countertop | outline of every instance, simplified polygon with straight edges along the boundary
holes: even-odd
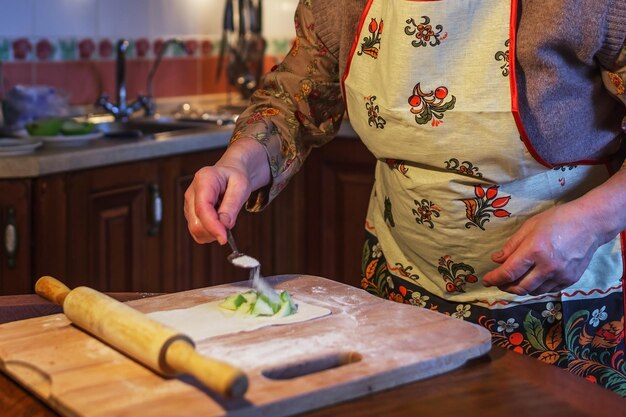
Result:
[[[494,347],[489,354],[469,362],[464,366],[451,372],[300,415],[308,417],[333,417],[337,416],[354,417],[465,416],[498,417],[512,415],[540,417],[615,416],[626,415],[626,400],[611,392],[555,367],[504,349]],[[3,415],[21,417],[50,417],[58,415],[5,376],[0,373],[0,409]],[[32,295],[0,297],[0,322],[58,312],[58,308]],[[146,294],[116,294],[122,300],[145,297]]]
[[[153,136],[145,136],[141,138],[125,139],[102,138],[94,140],[87,144],[78,146],[48,147],[44,146],[29,154],[14,156],[0,157],[0,179],[23,178],[34,178],[46,175],[140,160],[190,152],[223,148],[227,145],[232,133],[232,127],[212,127],[209,129],[205,128],[193,129],[188,132],[180,133],[160,133]]]
[[[0,157],[0,179],[35,178],[47,175],[97,167],[185,153],[225,148],[228,143],[233,131],[233,125],[226,126],[206,125],[198,123],[198,127],[183,131],[147,135],[141,138],[115,139],[103,137],[92,141],[85,145],[75,146],[51,147],[44,145],[30,154]],[[358,138],[348,121],[344,121],[340,127],[338,135],[344,138]]]

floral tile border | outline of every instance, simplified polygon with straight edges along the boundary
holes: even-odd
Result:
[[[21,37],[16,39],[0,38],[0,61],[7,62],[37,62],[91,60],[110,60],[115,58],[115,45],[118,39],[102,38],[72,38],[58,39]],[[184,48],[176,44],[168,48],[164,55],[165,58],[180,58],[187,57],[191,58],[212,57],[218,56],[220,39],[215,37],[183,38]],[[128,39],[130,44],[127,55],[128,59],[154,59],[163,46],[165,40],[161,38],[151,39],[147,38]],[[285,56],[293,43],[292,39],[283,38],[281,39],[268,39],[266,55],[271,56]]]

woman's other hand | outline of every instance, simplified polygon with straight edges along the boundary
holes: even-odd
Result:
[[[593,229],[592,225],[584,221],[584,217],[575,206],[568,204],[552,208],[527,220],[518,231],[508,239],[502,250],[492,255],[492,260],[502,265],[484,275],[482,283],[486,286],[496,286],[503,291],[521,295],[534,295],[559,291],[578,281],[587,267],[594,253],[602,243],[599,231]]]
[[[482,283],[486,286],[496,286],[504,291],[520,295],[535,295],[558,291],[568,287],[579,280],[598,247],[608,242],[626,229],[626,164],[604,183],[578,199],[562,205],[554,207],[527,220],[518,231],[509,238],[502,250],[492,255],[492,260],[501,265],[484,275]]]

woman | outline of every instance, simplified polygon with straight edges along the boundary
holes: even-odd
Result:
[[[626,35],[626,0],[473,1],[453,0],[348,0],[341,2],[302,0],[296,13],[297,40],[284,62],[268,75],[239,120],[230,147],[215,166],[200,169],[186,194],[185,209],[190,231],[198,243],[225,242],[225,228],[231,228],[245,201],[249,210],[259,210],[275,197],[299,168],[311,149],[332,139],[346,110],[353,127],[377,159],[376,179],[367,216],[362,287],[379,296],[431,309],[482,325],[492,332],[494,343],[564,368],[626,396],[626,368],[624,358],[623,246],[620,234],[626,227],[626,173],[620,125],[625,109],[602,85],[624,100],[624,83],[619,67],[626,65],[622,49]]]

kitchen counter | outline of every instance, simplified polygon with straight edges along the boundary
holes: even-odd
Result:
[[[213,127],[207,128],[192,129],[188,132],[164,133],[133,139],[118,139],[104,138],[94,140],[87,145],[58,147],[43,147],[30,154],[16,156],[0,157],[0,179],[23,178],[34,178],[50,174],[98,167],[126,162],[136,161],[190,152],[223,148],[227,145],[232,133],[232,127]]]
[[[452,416],[457,415],[481,417],[515,415],[539,417],[546,416],[561,417],[624,415],[625,400],[615,394],[557,368],[501,348],[494,347],[489,354],[471,361],[464,366],[451,372],[368,396],[299,415],[309,417],[366,417]],[[5,376],[0,373],[0,409],[3,415],[21,417],[52,417],[58,415]],[[0,297],[0,322],[54,312],[55,307],[33,295]],[[125,300],[133,298],[127,294],[117,297]],[[15,316],[15,311],[22,311],[22,317]],[[136,294],[137,299],[146,295]]]
[[[106,137],[94,140],[85,145],[74,146],[51,147],[44,145],[31,154],[14,156],[0,157],[0,179],[25,178],[35,178],[51,174],[99,167],[103,166],[192,152],[225,148],[228,143],[233,131],[233,125],[221,126],[196,123],[197,128],[145,136],[141,138],[115,139]],[[344,121],[340,127],[338,135],[345,138],[358,138],[348,121]]]

